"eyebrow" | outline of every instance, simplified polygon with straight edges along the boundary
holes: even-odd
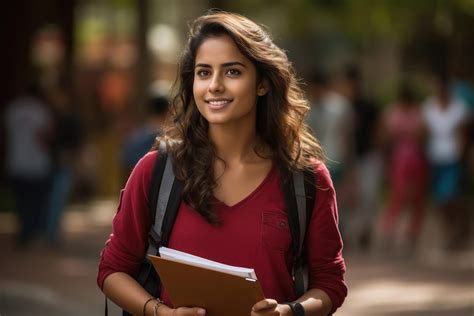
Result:
[[[243,64],[243,63],[235,61],[236,62],[229,62],[221,64],[221,67],[228,67],[232,66],[239,65],[245,68],[247,67]],[[207,64],[200,63],[195,65],[195,68],[199,67],[208,68],[212,68],[211,65]]]

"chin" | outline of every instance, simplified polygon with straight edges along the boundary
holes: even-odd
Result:
[[[230,120],[229,115],[226,114],[228,113],[206,113],[203,115],[209,124],[224,124],[229,122]]]
[[[207,118],[208,123],[214,125],[223,125],[227,123],[229,123],[229,121],[228,119],[220,118]]]

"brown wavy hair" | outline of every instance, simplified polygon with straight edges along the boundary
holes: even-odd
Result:
[[[309,156],[324,162],[323,150],[304,122],[305,115],[309,109],[308,102],[296,78],[294,70],[284,51],[275,45],[269,35],[263,28],[252,21],[240,15],[221,11],[213,11],[196,19],[191,26],[188,41],[180,60],[177,78],[174,87],[175,92],[171,102],[171,112],[169,124],[164,130],[164,135],[157,141],[156,148],[160,141],[165,141],[173,161],[175,176],[184,183],[182,198],[188,205],[196,210],[211,224],[219,225],[219,219],[212,210],[213,193],[217,185],[213,169],[214,162],[218,159],[215,149],[208,136],[208,123],[197,109],[193,95],[194,70],[196,53],[201,44],[208,38],[226,35],[231,37],[243,55],[253,62],[257,71],[257,79],[259,83],[263,81],[267,84],[268,92],[257,100],[256,130],[261,144],[270,149],[272,159],[279,169],[291,171],[314,168]],[[254,147],[255,152],[261,156],[260,147]]]

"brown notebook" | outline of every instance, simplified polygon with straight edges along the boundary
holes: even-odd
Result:
[[[237,316],[250,315],[252,306],[257,302],[264,298],[262,290],[257,279],[255,279],[229,274],[228,272],[216,271],[211,268],[200,267],[155,256],[149,255],[149,257],[160,277],[162,283],[175,307],[201,307],[206,309],[206,316]]]

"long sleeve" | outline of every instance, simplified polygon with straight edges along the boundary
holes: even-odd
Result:
[[[103,288],[103,283],[107,276],[115,272],[124,272],[133,276],[137,273],[140,265],[145,255],[147,244],[147,237],[151,222],[150,214],[148,206],[148,189],[151,179],[153,169],[156,159],[157,151],[147,154],[139,161],[130,176],[124,188],[120,193],[120,198],[118,208],[115,216],[113,222],[112,232],[101,254],[98,270],[97,281],[100,288]]]
[[[345,264],[342,254],[342,240],[338,228],[338,215],[335,191],[330,177],[329,172],[324,164],[320,163],[315,165],[316,183],[316,200],[308,230],[307,240],[309,267],[309,287],[323,290],[331,299],[333,306],[332,313],[341,306],[347,294],[347,287],[344,280]]]

